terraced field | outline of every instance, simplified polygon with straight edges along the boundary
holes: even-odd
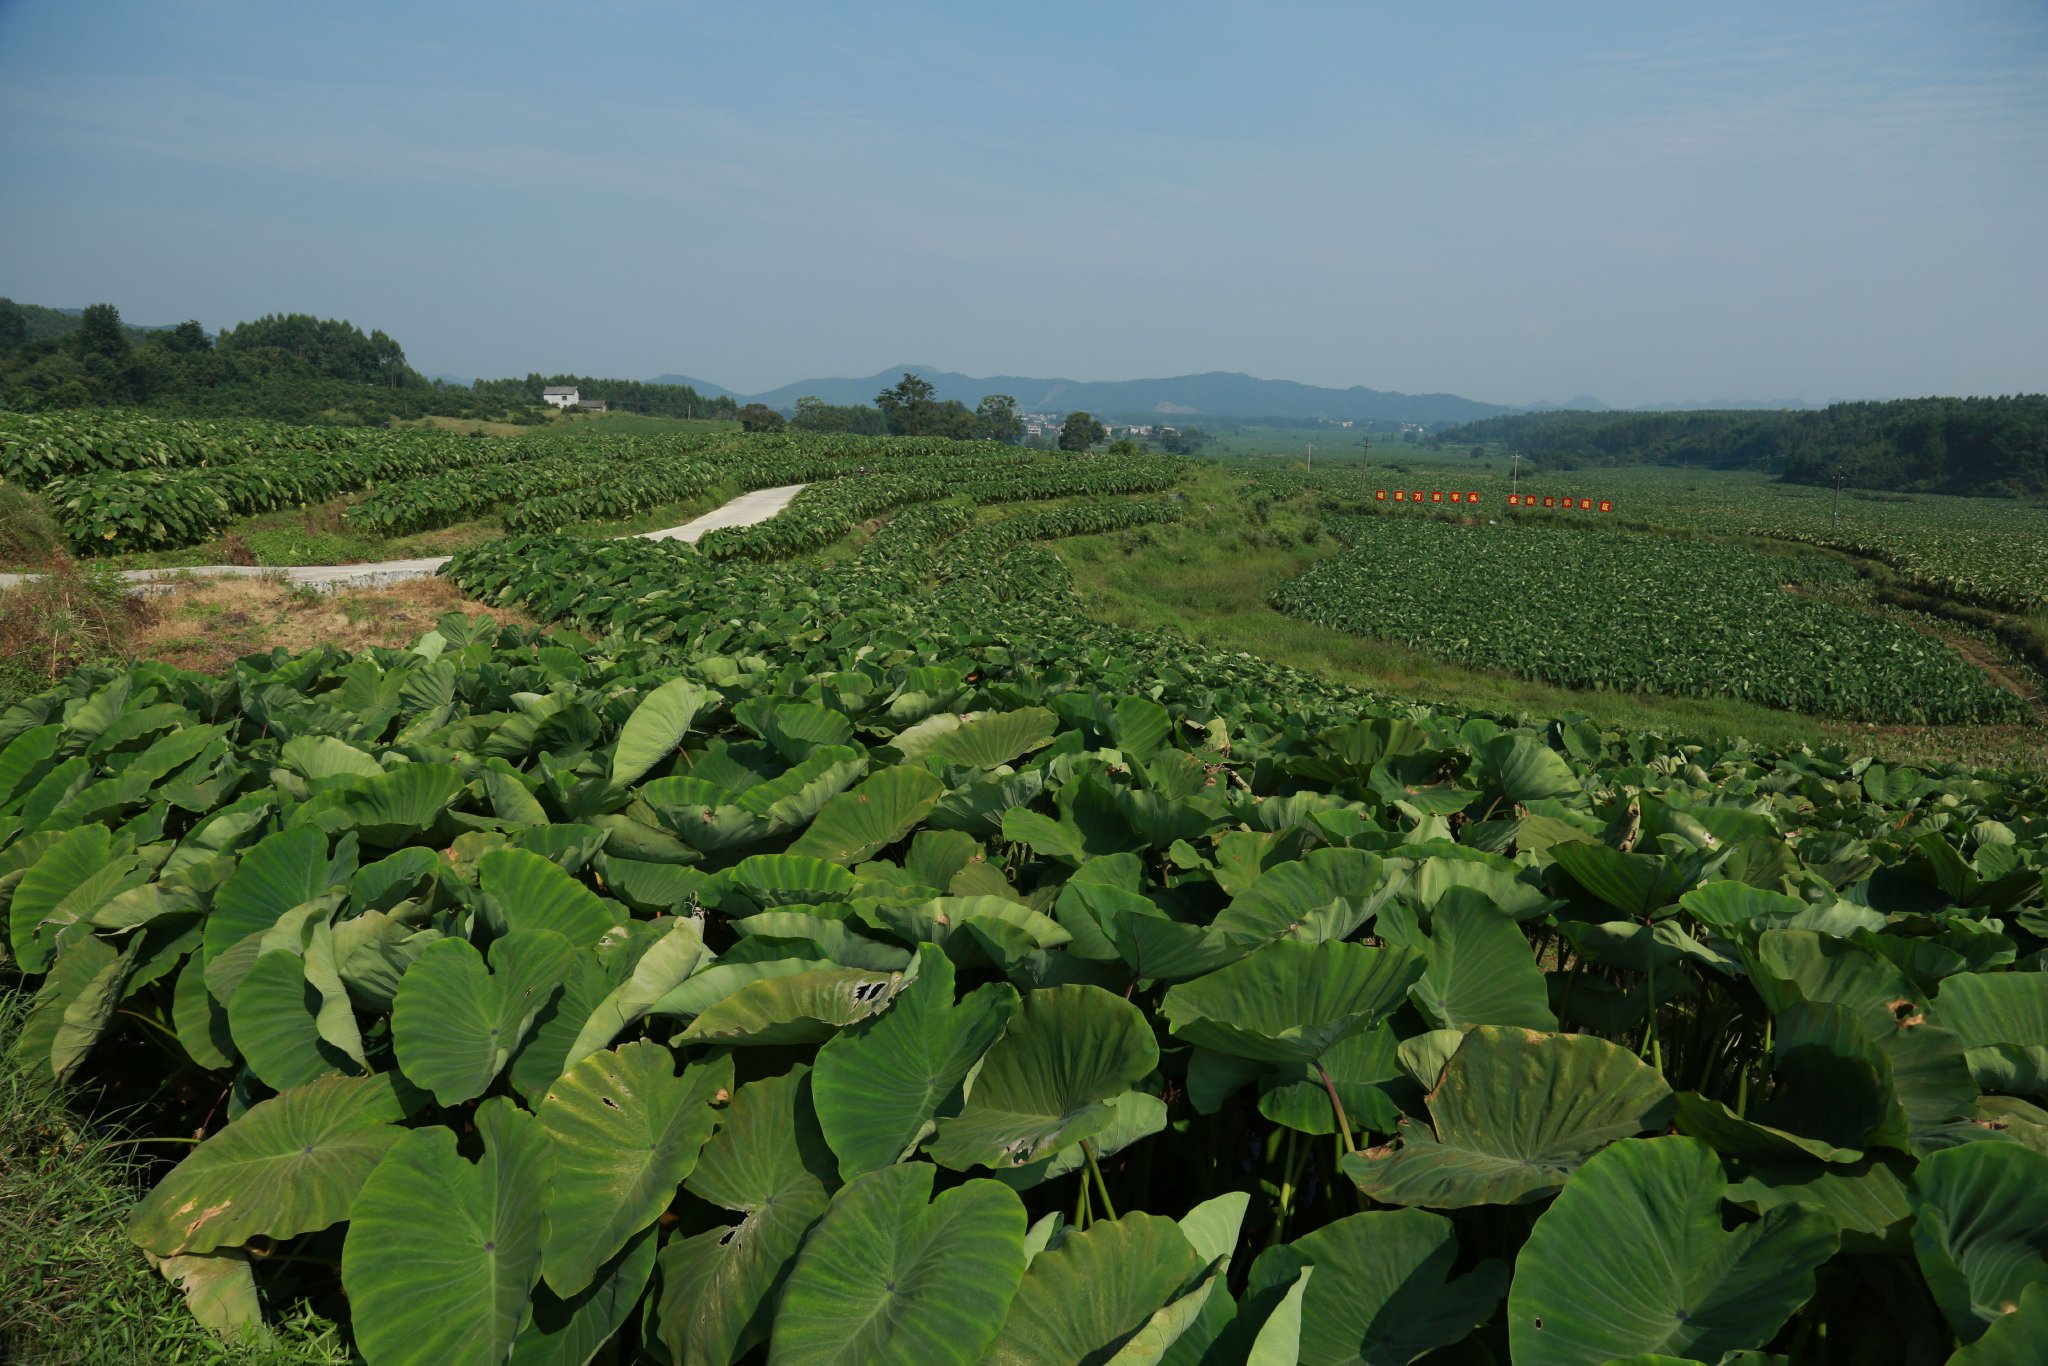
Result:
[[[128,1228],[225,1339],[256,1339],[288,1313],[332,1318],[366,1362],[1185,1362],[2020,1362],[2048,1335],[2048,777],[1885,767],[1837,747],[1787,749],[1450,711],[1336,686],[1259,658],[1090,620],[1050,541],[1152,532],[1183,513],[1171,463],[1062,461],[1058,480],[967,450],[933,498],[857,469],[772,521],[703,547],[518,535],[458,555],[448,576],[478,600],[524,608],[536,629],[453,616],[411,650],[272,652],[211,678],[149,663],[84,671],[0,715],[0,884],[15,967],[35,1001],[20,1044],[32,1066],[133,1099],[144,1137],[178,1138]],[[1572,533],[1471,528],[1513,548]]]
[[[2026,722],[2032,711],[1937,639],[1907,625],[1814,596],[1849,589],[1858,578],[1839,560],[1776,555],[1725,544],[1543,525],[1462,524],[1390,515],[1331,519],[1349,551],[1274,589],[1275,608],[1340,630],[1403,642],[1473,667],[1496,669],[1574,687],[1736,698],[1814,714],[1888,723],[1989,724]]]

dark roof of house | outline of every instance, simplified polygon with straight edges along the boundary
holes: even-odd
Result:
[[[550,386],[543,389],[544,396],[556,396],[574,394],[580,392],[576,386]]]

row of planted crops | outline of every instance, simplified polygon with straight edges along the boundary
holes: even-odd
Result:
[[[367,1362],[1184,1363],[2029,1362],[2048,1332],[2048,779],[1884,768],[1839,752],[1782,752],[1441,712],[1339,689],[1255,658],[1088,620],[1047,541],[1170,520],[1183,505],[1104,466],[1097,495],[1006,513],[1017,471],[976,471],[985,498],[876,498],[887,470],[832,481],[784,514],[818,530],[735,533],[747,551],[526,535],[462,554],[449,573],[468,592],[543,620],[531,631],[452,616],[413,649],[258,655],[216,679],[152,664],[86,672],[0,716],[0,886],[15,964],[36,991],[25,1054],[69,1079],[147,1078],[149,1132],[203,1136],[136,1207],[129,1231],[225,1337],[261,1335],[265,1316],[306,1307],[344,1323]],[[780,557],[882,515],[860,553],[828,563]]]
[[[0,414],[0,476],[42,494],[74,549],[83,554],[170,550],[201,544],[240,518],[347,496],[346,525],[369,535],[399,537],[490,517],[510,532],[554,531],[580,522],[620,520],[718,492],[812,483],[797,509],[766,527],[719,538],[722,554],[790,555],[829,543],[851,524],[914,502],[959,495],[985,503],[1157,490],[1177,479],[1180,463],[1166,457],[1073,458],[994,444],[813,435],[758,436],[735,433],[628,436],[549,433],[508,440],[424,430],[354,431],[236,420],[195,423],[111,412],[43,415]]]
[[[1503,455],[1482,466],[1463,459],[1409,460],[1397,455],[1390,465],[1328,464],[1314,471],[1256,466],[1255,481],[1279,497],[1312,490],[1336,511],[1388,510],[1373,497],[1377,488],[1479,491],[1483,518],[1544,526],[1630,526],[1801,543],[1882,561],[1927,593],[2000,611],[2027,614],[2048,610],[2048,506],[2037,500],[1893,494],[1782,483],[1764,474],[1646,466],[1534,471],[1525,461],[1516,471]],[[1509,493],[1611,502],[1612,513],[1507,504]],[[1470,517],[1468,509],[1431,504],[1435,511]],[[1421,509],[1405,508],[1389,515],[1416,517]]]
[[[1859,721],[1934,724],[2023,724],[2033,713],[2022,697],[1996,686],[1932,632],[1828,598],[1851,595],[1859,579],[1838,559],[1805,554],[1790,557],[1719,542],[1569,528],[1387,516],[1332,516],[1325,520],[1349,548],[1273,589],[1271,604],[1283,612],[1348,632],[1401,642],[1471,667],[1500,670],[1569,687],[1722,698]]]

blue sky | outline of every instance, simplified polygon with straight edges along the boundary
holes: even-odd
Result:
[[[0,0],[0,128],[10,165],[0,193],[0,293],[39,304],[117,303],[130,321],[227,323],[277,309],[314,312],[388,330],[429,373],[693,374],[742,390],[914,361],[964,371],[1114,379],[1214,369],[1519,403],[1591,393],[1614,403],[2040,391],[2048,378],[2048,7],[2035,0],[1950,0],[1938,4],[948,5],[293,3]]]

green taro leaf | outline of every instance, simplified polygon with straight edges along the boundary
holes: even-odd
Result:
[[[1345,1038],[1376,1025],[1397,1009],[1427,966],[1422,958],[1407,951],[1335,941],[1312,943],[1279,939],[1238,962],[1168,990],[1160,1007],[1177,1037],[1216,1051],[1266,1062],[1312,1062]],[[1269,872],[1252,890],[1268,884],[1277,874]]]
[[[1304,858],[1270,867],[1215,918],[1214,928],[1248,948],[1281,939],[1314,941],[1346,939],[1367,923],[1397,888],[1385,875],[1385,866],[1377,856],[1355,849],[1318,849]]]
[[[999,1336],[983,1361],[990,1366],[1100,1366],[1115,1357],[1119,1348],[1146,1326],[1153,1314],[1185,1290],[1206,1265],[1177,1224],[1171,1219],[1138,1212],[1114,1221],[1100,1220],[1085,1232],[1069,1229],[1062,1241],[1031,1260]]]
[[[930,1199],[936,1168],[918,1161],[863,1174],[840,1191],[807,1239],[782,1293],[769,1354],[770,1366],[962,1366],[979,1361],[1000,1330],[1024,1272],[1025,1212],[1015,1192],[993,1180],[970,1180]]]
[[[413,763],[391,770],[343,793],[334,810],[365,844],[379,848],[393,848],[411,842],[433,830],[464,787],[462,777],[452,764]]]
[[[638,1307],[655,1267],[657,1233],[651,1226],[630,1240],[625,1248],[602,1268],[589,1288],[566,1301],[556,1296],[543,1284],[534,1287],[532,1318],[521,1331],[510,1360],[512,1366],[586,1366]]]
[[[26,870],[15,885],[9,916],[12,949],[22,971],[32,974],[47,971],[55,951],[56,935],[81,918],[88,918],[109,899],[148,881],[149,871],[136,857],[114,855],[112,837],[104,826],[93,824],[67,831]]]
[[[142,1247],[160,1255],[209,1252],[223,1246],[238,1246],[259,1233],[276,1240],[323,1229],[346,1218],[359,1189],[387,1151],[405,1135],[396,1125],[415,1104],[409,1088],[393,1073],[357,1078],[328,1077],[258,1103],[195,1149],[137,1204],[129,1219],[129,1235]]]
[[[611,761],[610,778],[613,785],[624,788],[640,780],[648,772],[677,751],[699,712],[720,702],[719,694],[682,677],[657,687],[642,699],[624,724]]]
[[[1073,985],[1037,990],[1024,997],[1002,1038],[987,1052],[965,1105],[958,1115],[941,1121],[929,1152],[940,1164],[961,1171],[973,1166],[1024,1167],[1107,1128],[1114,1116],[1106,1102],[1133,1089],[1158,1063],[1157,1045],[1144,1015],[1133,1004],[1095,986]]]
[[[449,1107],[481,1095],[502,1070],[569,971],[575,951],[566,939],[549,931],[529,930],[513,932],[490,945],[488,970],[484,956],[465,940],[447,938],[431,944],[404,971],[391,1012],[392,1039],[399,1065],[409,1080],[433,1093],[439,1104]]]
[[[232,1039],[253,1073],[271,1087],[281,1091],[301,1086],[331,1072],[361,1073],[364,1069],[361,1061],[323,1035],[320,1017],[325,1001],[319,988],[309,979],[307,958],[287,949],[278,949],[260,955],[242,978],[227,1009]]]
[[[679,1363],[731,1362],[767,1337],[779,1296],[805,1235],[826,1210],[836,1177],[810,1101],[810,1070],[799,1067],[782,1076],[753,1081],[740,1088],[686,1185],[695,1197],[743,1216],[736,1226],[717,1226],[691,1237],[671,1240],[661,1253],[663,1291],[656,1311],[662,1339]]]
[[[1451,1273],[1460,1249],[1450,1220],[1417,1209],[1356,1213],[1260,1255],[1252,1270],[1246,1297],[1248,1302],[1300,1281],[1303,1270],[1315,1269],[1300,1302],[1299,1360],[1307,1366],[1404,1366],[1429,1352],[1458,1342],[1492,1316],[1508,1286],[1508,1267],[1488,1258],[1454,1279]]]
[[[626,979],[613,988],[588,1016],[563,1058],[563,1067],[570,1067],[589,1054],[609,1044],[617,1035],[646,1016],[663,997],[687,980],[707,957],[697,924],[687,918],[666,918],[655,922],[668,927],[639,957]]]
[[[710,1104],[719,1092],[731,1093],[731,1060],[693,1066],[678,1078],[670,1050],[652,1042],[639,1042],[588,1056],[554,1081],[537,1110],[540,1125],[552,1142],[557,1159],[554,1194],[548,1209],[542,1264],[543,1277],[558,1296],[571,1297],[589,1287],[601,1267],[666,1208],[693,1167],[716,1119]]]
[[[955,1003],[955,970],[942,949],[928,944],[920,949],[916,977],[898,993],[887,1011],[841,1032],[818,1051],[812,1085],[820,1125],[837,1158],[839,1174],[847,1179],[900,1161],[931,1131],[936,1118],[958,1112],[953,1099],[967,1073],[1000,1036],[1017,1007],[1017,992],[1006,984],[987,984]]]
[[[1672,1092],[1659,1074],[1624,1049],[1592,1036],[1546,1034],[1506,1027],[1480,1027],[1467,1034],[1429,1095],[1430,1124],[1403,1121],[1398,1149],[1385,1156],[1347,1156],[1343,1168],[1367,1195],[1383,1203],[1441,1208],[1529,1202],[1555,1192],[1592,1154],[1611,1141],[1663,1126],[1672,1110]]]
[[[1555,1031],[1559,1023],[1549,1006],[1544,976],[1537,964],[1528,941],[1513,918],[1497,910],[1480,895],[1453,888],[1434,909],[1427,955],[1429,968],[1409,993],[1422,1013],[1438,1029],[1462,1029],[1480,1025],[1516,1026],[1541,1031]]]
[[[995,769],[1048,744],[1059,727],[1058,717],[1044,708],[1028,707],[1012,711],[959,715],[943,713],[930,717],[895,737],[890,743],[897,752],[911,759],[935,759],[979,770]]]
[[[906,974],[842,968],[818,968],[751,981],[699,1014],[682,1036],[687,1042],[758,1046],[823,1043],[841,1029],[883,1011],[900,988]]]
[[[494,1366],[507,1360],[525,1321],[541,1255],[542,1217],[554,1156],[538,1122],[508,1099],[496,1098],[481,1106],[474,1117],[484,1151],[474,1167],[459,1156],[455,1133],[439,1126],[411,1131],[384,1156],[356,1197],[343,1250],[342,1279],[350,1302],[356,1344],[368,1364],[430,1361],[457,1366]]]
[[[497,849],[478,860],[479,885],[509,931],[544,930],[560,934],[576,947],[591,948],[619,922],[617,916],[589,889],[553,861],[540,854],[520,849]]]
[[[1835,1253],[1837,1236],[1831,1220],[1802,1206],[1780,1207],[1733,1229],[1725,1228],[1726,1175],[1715,1153],[1692,1138],[1674,1137],[1620,1140],[1585,1163],[1539,1220],[1517,1258],[1508,1306],[1509,1338],[1516,1366],[1591,1366],[1646,1352],[1707,1359],[1764,1346],[1814,1292],[1814,1270]]]
[[[1913,1177],[1914,1246],[1923,1275],[1951,1328],[1964,1343],[1975,1342],[1990,1326],[2017,1307],[2026,1292],[2048,1293],[2048,1157],[2012,1143],[1978,1142],[1940,1151],[1922,1160]]]
[[[845,866],[862,860],[902,838],[929,815],[946,789],[927,769],[906,765],[883,769],[827,803],[801,837],[787,851],[790,855],[817,857]]]

